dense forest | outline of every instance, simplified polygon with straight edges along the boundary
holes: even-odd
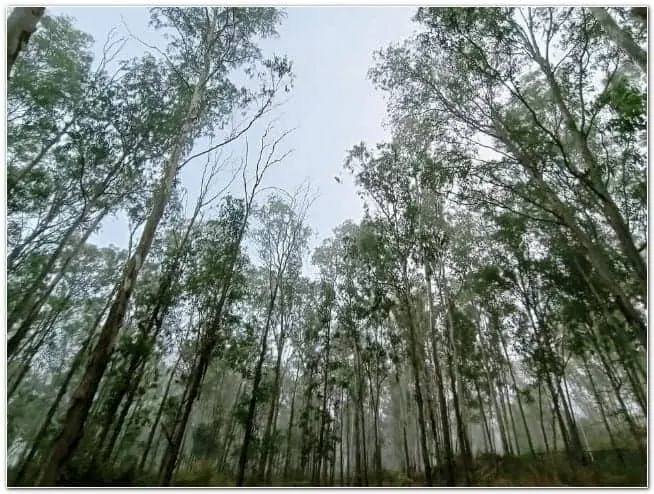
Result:
[[[7,397],[7,478],[10,486],[503,486],[646,485],[647,454],[647,8],[416,8],[412,36],[380,48],[369,71],[370,89],[385,94],[390,139],[343,149],[344,173],[354,178],[364,209],[362,219],[343,223],[311,249],[313,191],[310,186],[286,191],[265,179],[289,159],[288,130],[275,126],[275,116],[294,87],[292,59],[264,56],[259,43],[275,35],[286,14],[278,8],[150,8],[150,27],[167,41],[137,57],[122,58],[120,38],[107,38],[101,59],[93,56],[91,37],[66,16],[50,16],[44,8],[15,8],[8,18],[6,223]],[[130,245],[105,247],[89,241],[105,221],[118,215],[128,218]],[[181,171],[193,167],[201,178],[197,187],[180,181]]]

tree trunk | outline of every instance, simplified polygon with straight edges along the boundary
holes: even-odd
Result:
[[[108,461],[113,453],[116,442],[123,428],[123,424],[130,410],[140,383],[145,364],[145,360],[141,365],[141,369],[137,373],[135,378],[129,381],[130,385],[126,391],[126,396],[125,401],[118,419],[113,427],[113,431],[102,455],[103,460]],[[98,444],[98,448],[101,448],[102,444]]]
[[[472,478],[472,458],[466,426],[466,421],[463,416],[463,410],[465,407],[465,401],[462,405],[460,402],[465,400],[461,378],[455,367],[458,359],[456,344],[454,337],[454,323],[452,315],[451,299],[449,293],[443,270],[443,265],[441,262],[440,267],[440,283],[438,276],[436,280],[439,291],[441,303],[444,308],[449,347],[448,358],[454,409],[457,423],[457,433],[461,447],[466,485],[470,485]]]
[[[15,479],[15,483],[19,485],[24,477],[28,467],[37,453],[41,443],[45,436],[52,420],[58,408],[63,397],[68,389],[68,386],[77,370],[81,364],[83,357],[86,353],[92,340],[92,332],[85,341],[82,347],[75,357],[68,372],[65,377],[53,402],[48,410],[38,431],[33,440],[29,453],[22,462]]]
[[[352,423],[350,406],[351,400],[348,395],[348,402],[346,408],[346,447],[347,445],[346,454],[346,486],[350,486],[352,479],[352,455],[351,453],[353,449],[352,447],[351,436]]]
[[[593,15],[602,26],[607,35],[619,46],[621,50],[625,51],[633,61],[637,63],[643,72],[647,73],[647,52],[638,46],[631,36],[626,31],[619,27],[615,21],[603,7],[588,7]]]
[[[576,170],[575,174],[589,190],[597,200],[604,216],[616,235],[617,240],[625,257],[627,264],[631,266],[635,279],[639,281],[641,289],[641,297],[645,298],[647,287],[647,268],[643,259],[635,245],[626,221],[599,176],[599,169],[597,161],[590,148],[587,137],[578,126],[571,112],[565,103],[561,89],[551,68],[548,61],[543,58],[534,45],[534,58],[541,68],[550,86],[555,104],[561,112],[567,128],[571,135],[575,147],[580,154],[586,166],[586,174]],[[596,253],[596,249],[589,249],[589,253],[596,257],[600,264],[604,264],[604,260],[600,260]],[[566,211],[566,220],[572,225],[576,223]],[[644,66],[646,67],[646,54],[643,50],[644,58]],[[610,271],[608,266],[602,266],[602,270]],[[621,297],[623,302],[628,302],[625,298]],[[604,9],[596,8],[604,13]]]
[[[500,341],[510,374],[514,389],[516,393],[516,399],[525,431],[528,444],[531,453],[534,457],[536,454],[524,409],[518,388],[513,366],[508,354],[506,343],[502,334],[500,332]]]
[[[330,323],[328,320],[327,325],[326,342],[323,381],[323,394],[320,423],[318,448],[319,452],[318,465],[318,471],[319,473],[321,464],[324,460],[324,452],[325,446],[324,441],[325,418],[327,414],[327,402],[328,380],[329,376],[328,371],[329,366],[330,344]],[[320,478],[317,478],[318,484],[316,485],[321,486]]]
[[[344,434],[344,428],[345,412],[346,410],[344,400],[344,390],[345,389],[341,388],[340,399],[340,416],[339,425],[340,429],[339,434],[339,459],[340,487],[345,486],[344,470],[343,447],[343,443],[345,439]]]
[[[421,367],[418,358],[418,347],[416,331],[413,319],[411,313],[411,303],[408,294],[405,294],[404,299],[407,323],[409,331],[409,351],[410,359],[414,376],[415,396],[416,403],[418,410],[418,417],[420,429],[420,444],[422,449],[423,463],[425,471],[425,478],[428,486],[433,485],[431,466],[427,444],[427,437],[426,424],[424,415],[422,390],[420,384]]]
[[[446,486],[456,486],[456,469],[451,439],[451,434],[445,392],[445,386],[440,364],[436,338],[434,304],[431,281],[432,270],[429,264],[425,262],[425,275],[428,298],[430,339],[436,381],[442,432],[444,444],[444,450],[446,465]]]
[[[377,486],[381,485],[382,466],[381,459],[381,450],[379,434],[379,391],[378,387],[375,394],[373,388],[372,379],[369,379],[371,397],[373,412],[373,432],[374,442],[373,463],[375,474],[375,479]]]
[[[584,353],[582,358],[584,366],[584,369],[589,380],[590,385],[604,425],[611,445],[623,466],[625,466],[625,460],[621,451],[617,444],[616,440],[606,415],[602,399],[595,384],[588,362],[586,354]]]
[[[647,345],[647,326],[614,275],[610,267],[611,261],[606,254],[583,230],[579,225],[568,205],[562,202],[548,184],[534,170],[533,159],[521,152],[517,146],[510,139],[503,130],[498,128],[498,130],[502,135],[502,140],[515,157],[525,163],[525,167],[540,188],[548,198],[553,212],[568,228],[574,237],[586,250],[589,261],[597,271],[598,276],[611,290],[616,299],[616,303],[626,319],[635,329],[637,336],[645,349]],[[643,269],[637,268],[636,279],[642,281]],[[576,125],[572,119],[571,123],[576,130]],[[622,240],[627,243],[629,239],[623,237]],[[647,285],[641,282],[641,286],[645,287]],[[644,271],[646,280],[646,267]],[[641,296],[645,292],[641,290]],[[557,84],[554,79],[553,84]],[[642,263],[642,259],[637,263]]]
[[[538,401],[540,422],[541,430],[543,437],[544,444],[546,452],[549,456],[550,451],[547,433],[546,433],[544,417],[542,403],[542,393],[541,384],[542,383],[538,382]]]
[[[197,113],[201,104],[210,67],[206,65],[198,83],[194,88],[183,124],[165,167],[162,179],[153,199],[153,206],[145,224],[139,243],[122,276],[121,286],[112,304],[109,314],[101,331],[99,340],[92,354],[81,382],[75,391],[61,431],[39,480],[39,485],[43,486],[55,484],[61,467],[67,462],[76,448],[84,432],[84,427],[90,407],[111,356],[116,338],[123,321],[127,307],[135,287],[139,272],[148,255],[158,226],[170,198],[174,180],[177,175],[183,152],[188,144],[188,139],[194,127]]]
[[[552,380],[552,376],[548,373],[546,377],[548,387],[552,401],[554,415],[553,420],[554,423],[558,422],[563,442],[567,453],[571,460],[578,462],[580,458],[580,452],[574,440],[569,433],[567,424],[561,412],[560,401],[559,396]]]
[[[32,360],[36,355],[54,326],[60,313],[60,312],[51,317],[49,321],[46,321],[45,328],[39,331],[39,339],[35,342],[33,342],[31,337],[28,343],[31,347],[26,350],[27,354],[22,362],[21,369],[16,377],[12,381],[11,385],[9,387],[7,395],[7,401],[10,400],[30,368]]]
[[[505,385],[501,385],[499,388],[500,402],[501,400],[502,407],[508,415],[511,425],[513,439],[515,448],[514,450],[516,455],[520,457],[521,453],[518,437],[516,423],[514,417],[510,400]]]
[[[236,426],[237,422],[235,418],[235,412],[239,404],[241,398],[243,386],[243,381],[241,381],[237,390],[230,415],[230,421],[229,426],[227,429],[225,440],[223,446],[223,452],[219,464],[220,471],[225,471],[227,460],[235,434]]]
[[[353,412],[354,418],[354,430],[353,432],[355,464],[355,470],[354,485],[360,488],[363,484],[363,481],[361,451],[360,417],[358,411],[356,403],[354,403],[354,408]]]
[[[288,482],[289,478],[288,473],[289,473],[290,457],[291,444],[292,438],[293,424],[295,412],[295,401],[298,381],[299,375],[299,365],[297,366],[295,379],[292,393],[291,406],[291,410],[290,414],[286,440],[286,452],[284,461],[283,474],[283,480]]]
[[[7,20],[7,82],[9,80],[13,66],[20,52],[24,50],[31,36],[36,29],[37,25],[44,13],[46,7],[15,7],[12,11]]]
[[[257,396],[262,377],[263,366],[267,352],[267,341],[272,319],[273,311],[279,287],[280,279],[280,275],[278,274],[270,299],[267,311],[267,316],[261,343],[261,349],[255,369],[253,384],[250,401],[249,400],[248,412],[245,424],[245,434],[239,460],[239,466],[236,483],[237,486],[243,486],[245,475],[249,445],[251,441],[254,430],[254,421],[257,402]]]
[[[147,438],[145,448],[140,460],[137,472],[143,472],[148,455],[157,429],[162,416],[164,407],[167,400],[174,377],[182,357],[180,352],[172,369],[161,400],[159,407],[158,407],[156,416]]]
[[[480,387],[475,379],[475,388],[480,406],[480,412],[482,420],[482,431],[485,441],[488,446],[487,451],[489,453],[495,454],[495,450],[488,421],[483,404],[483,399],[481,393]]]
[[[368,457],[367,452],[366,429],[364,401],[365,401],[365,390],[363,370],[363,365],[361,359],[361,349],[359,345],[359,336],[357,333],[354,338],[355,344],[355,351],[357,370],[357,385],[358,383],[357,398],[355,404],[355,414],[359,416],[359,432],[361,441],[360,444],[360,466],[361,482],[360,486],[368,487]]]
[[[11,328],[20,321],[20,324],[7,343],[7,358],[11,357],[17,350],[22,340],[28,333],[41,308],[66,272],[69,265],[106,214],[104,213],[99,215],[87,229],[84,234],[71,250],[65,257],[56,275],[43,290],[42,286],[43,282],[52,271],[56,262],[63,253],[69,239],[82,221],[83,215],[71,226],[55,251],[50,257],[46,265],[41,271],[38,276],[30,286],[16,308],[8,315],[7,327]]]

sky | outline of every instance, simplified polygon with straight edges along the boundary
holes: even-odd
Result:
[[[401,42],[415,29],[411,20],[415,7],[324,7],[288,7],[277,38],[263,41],[260,45],[264,54],[286,54],[292,62],[295,76],[294,88],[285,103],[276,113],[275,127],[280,132],[287,129],[296,129],[284,141],[287,149],[292,149],[291,155],[267,176],[265,183],[292,192],[307,179],[317,195],[306,220],[315,232],[310,247],[315,247],[346,219],[359,220],[362,214],[362,206],[352,179],[342,168],[348,149],[362,141],[371,144],[387,139],[388,133],[383,124],[386,117],[384,95],[374,88],[366,74],[373,64],[373,53],[393,42]],[[64,14],[74,18],[76,27],[94,36],[98,56],[110,30],[116,27],[120,35],[128,35],[128,30],[149,43],[158,42],[158,34],[148,27],[149,14],[146,7],[58,7],[49,9],[50,16]],[[127,221],[119,218],[106,220],[101,231],[90,239],[92,243],[127,247],[129,237]],[[181,183],[193,193],[200,181],[203,163],[197,159],[182,171]],[[121,59],[143,54],[147,48],[131,39],[121,53]],[[195,152],[205,148],[201,145],[196,145]]]

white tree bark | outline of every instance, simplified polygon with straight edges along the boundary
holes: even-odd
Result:
[[[644,72],[647,72],[647,52],[638,46],[631,36],[624,30],[619,27],[615,21],[603,7],[588,7],[593,15],[602,26],[608,35],[620,48],[626,52],[633,61],[637,63]]]
[[[13,65],[16,60],[19,53],[24,49],[28,42],[30,37],[34,31],[45,10],[45,7],[15,7],[7,19],[7,81],[9,79]]]

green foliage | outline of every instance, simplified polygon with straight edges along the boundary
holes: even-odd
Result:
[[[646,309],[646,84],[642,75],[587,8],[420,7],[415,14],[416,32],[408,39],[379,51],[369,77],[387,96],[391,135],[386,142],[353,145],[345,159],[365,208],[360,222],[346,221],[308,255],[312,234],[308,193],[260,195],[264,168],[276,161],[278,142],[261,148],[254,183],[243,170],[245,198],[231,188],[214,208],[214,186],[207,188],[192,219],[185,216],[179,169],[194,162],[195,142],[235,135],[232,123],[252,112],[256,119],[271,110],[277,93],[292,80],[292,64],[284,57],[265,58],[259,42],[275,35],[284,14],[276,8],[159,7],[151,9],[151,25],[166,42],[162,50],[113,64],[122,42],[107,42],[103,60],[92,61],[92,40],[65,17],[45,17],[15,68],[8,92],[8,333],[14,349],[6,366],[9,382],[7,428],[10,476],[27,485],[44,468],[62,423],[84,426],[84,437],[60,471],[60,485],[123,486],[157,485],[175,459],[174,486],[231,486],[245,463],[245,485],[372,485],[565,486],[644,485],[644,418],[647,414]],[[87,241],[107,216],[126,214],[135,233],[147,218],[154,219],[140,244],[151,243],[130,296],[123,298],[125,249],[96,247]],[[65,411],[94,385],[86,377],[99,363],[93,356],[113,346],[86,419]],[[639,44],[647,37],[626,9],[608,9],[620,27]],[[98,338],[97,327],[116,318],[115,344]],[[170,196],[161,201],[160,170],[175,178]],[[169,168],[172,150],[181,150],[180,161]],[[310,256],[314,274],[303,272]],[[201,99],[189,114],[193,94]]]

